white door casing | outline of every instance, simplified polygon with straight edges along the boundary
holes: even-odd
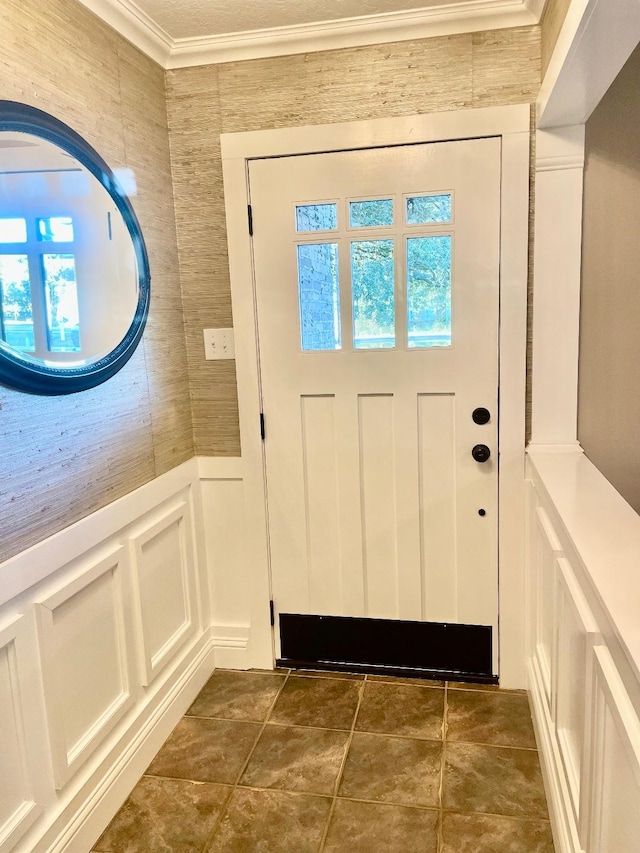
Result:
[[[493,662],[497,675],[497,474],[498,470],[497,419],[500,205],[500,138],[490,138],[258,160],[249,163],[255,279],[263,405],[267,427],[265,447],[272,584],[275,611],[485,625],[493,626]],[[374,249],[373,266],[395,275],[395,347],[383,348],[376,337],[355,341],[349,249],[384,247],[393,258],[381,262]],[[407,337],[408,268],[433,260],[427,255],[409,259],[436,246],[451,247],[451,340]],[[326,332],[302,342],[298,290],[298,249],[302,249],[302,272],[320,259],[326,303],[320,323],[334,315],[328,339]],[[410,198],[433,195],[452,204],[430,222],[411,223],[405,213]],[[388,199],[384,227],[350,223],[349,209],[379,198]],[[319,203],[331,220],[296,229],[296,205],[313,214]],[[491,458],[483,464],[472,459],[471,448],[480,442],[492,448]],[[488,424],[474,424],[471,414],[478,405],[493,413]],[[392,283],[379,299],[387,312]],[[319,281],[309,296],[317,306]],[[327,273],[336,290],[329,292]],[[276,630],[276,656],[281,657]],[[337,254],[339,263],[325,263]]]
[[[519,687],[524,686],[523,598],[524,426],[529,169],[529,105],[520,105],[308,127],[224,134],[221,138],[236,352],[240,425],[247,518],[247,543],[253,581],[248,592],[251,620],[248,659],[252,666],[273,666],[273,651],[268,602],[270,597],[263,449],[259,428],[261,393],[260,387],[251,237],[247,228],[248,165],[251,160],[266,157],[349,150],[414,143],[501,136],[500,303],[501,307],[499,383],[500,387],[500,419],[499,526],[500,676],[502,686]]]

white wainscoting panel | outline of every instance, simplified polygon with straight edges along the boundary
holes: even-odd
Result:
[[[591,694],[591,671],[590,662],[592,646],[601,641],[601,636],[593,615],[568,560],[563,557],[558,559],[557,620],[556,644],[554,652],[553,717],[555,721],[555,732],[567,782],[576,824],[580,825],[580,808],[583,767],[583,756],[586,744],[587,699]]]
[[[198,461],[191,460],[0,565],[0,853],[67,853],[88,851],[213,670],[214,658],[211,635]],[[247,647],[248,621],[241,637],[231,638]]]
[[[104,739],[133,703],[132,686],[131,641],[125,618],[122,576],[126,565],[126,549],[119,545],[109,553],[82,563],[73,573],[73,579],[65,579],[64,585],[38,602],[37,607],[46,702],[51,736],[56,786],[61,789],[69,778]]]
[[[23,616],[16,616],[0,627],[0,849],[9,849],[19,840],[44,809],[38,799],[36,778],[39,772],[34,760],[34,744],[30,742],[26,722],[29,716],[24,687],[24,674],[21,670],[21,660],[28,651],[25,647],[26,642],[27,618]],[[46,775],[46,766],[39,770]]]
[[[262,635],[252,651],[252,629],[257,617],[252,605],[242,463],[240,459],[193,459],[0,565],[0,853],[87,853],[216,667],[268,666]]]
[[[253,581],[249,563],[250,544],[247,540],[247,525],[241,459],[205,459],[199,459],[202,496],[202,514],[207,560],[207,568],[211,606],[212,640],[215,650],[216,668],[246,669],[251,666],[266,666],[270,661],[251,659],[250,638],[250,626],[253,627],[251,590]]]
[[[628,696],[609,651],[605,646],[595,646],[593,656],[594,687],[593,694],[592,748],[590,766],[590,793],[588,798],[587,853],[636,853],[640,848],[640,722]]]
[[[557,853],[636,853],[640,848],[640,662],[632,650],[637,647],[640,549],[640,519],[575,445],[564,448],[529,448],[528,565],[526,607],[534,641],[529,644],[527,668],[532,709]]]
[[[134,619],[138,636],[142,684],[148,686],[166,664],[193,634],[198,622],[197,571],[190,532],[192,515],[188,500],[183,500],[144,520],[145,525],[130,536],[132,588],[134,607]]]
[[[544,508],[538,506],[535,511],[535,523],[532,539],[532,577],[535,589],[534,644],[536,658],[543,682],[547,702],[552,710],[551,694],[554,630],[556,622],[557,556],[562,551],[554,529]]]

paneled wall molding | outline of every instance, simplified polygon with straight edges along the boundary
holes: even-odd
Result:
[[[55,592],[36,602],[44,682],[44,691],[53,755],[56,786],[59,790],[116,725],[133,705],[130,642],[127,633],[123,591],[123,562],[126,558],[126,550],[119,545],[108,555],[97,560],[90,557],[61,582]],[[97,640],[100,647],[99,658],[75,654],[79,636],[88,645]]]
[[[1,565],[0,574],[17,594],[0,605],[0,792],[0,852],[47,853],[89,849],[215,668],[248,668],[255,664],[256,648],[251,636],[251,610],[246,594],[248,576],[242,460],[235,458],[191,460]]]
[[[194,631],[199,599],[191,571],[194,561],[188,529],[191,524],[191,502],[182,500],[170,505],[146,521],[143,527],[132,532],[129,541],[132,557],[132,583],[131,588],[134,605],[134,620],[138,636],[139,659],[143,685],[148,686]],[[158,621],[157,612],[160,606],[164,608],[163,618]],[[158,630],[160,624],[164,630]]]
[[[371,45],[471,32],[535,25],[539,23],[544,4],[543,0],[483,0],[479,3],[468,0],[430,5],[417,9],[375,14],[345,19],[186,38],[173,38],[132,0],[78,0],[84,5],[164,68],[171,69]]]
[[[640,559],[640,517],[582,452],[550,453],[529,447],[528,455],[535,481],[548,499],[545,508],[558,534],[564,535],[563,550],[569,546],[579,555],[579,565],[573,567],[576,574],[582,573],[581,585],[592,591],[588,599],[595,597],[636,677],[640,680],[640,625],[636,616],[640,609],[640,585],[637,569]],[[612,558],[612,542],[615,546],[615,557]],[[612,559],[616,570],[612,572]]]
[[[542,678],[539,668],[533,659],[529,659],[527,666],[527,686],[537,742],[553,830],[555,853],[584,853],[575,821],[570,818],[570,798],[567,780],[562,770],[563,766],[559,746],[553,732],[553,724],[550,713],[548,703],[544,697],[544,690]]]
[[[90,850],[101,833],[145,770],[158,750],[208,679],[214,667],[214,653],[210,633],[206,631],[184,654],[164,671],[163,677],[157,680],[147,698],[147,704],[115,731],[116,738],[105,744],[89,761],[81,774],[75,777],[59,800],[57,808],[49,818],[45,828],[38,827],[28,840],[34,847],[18,848],[19,853],[61,853],[71,850]]]
[[[528,632],[527,671],[532,710],[546,785],[557,853],[604,853],[615,850],[636,850],[640,842],[640,827],[636,818],[640,804],[640,629],[637,623],[640,595],[637,567],[640,557],[640,518],[580,451],[542,448],[529,448],[528,556],[526,598]],[[616,543],[615,556],[610,543]]]
[[[34,650],[30,642],[31,620],[23,615],[16,615],[0,623],[0,728],[3,733],[3,742],[0,747],[2,756],[2,808],[0,812],[0,850],[12,849],[43,812],[47,781],[51,778],[50,763],[47,759],[41,764],[44,728],[44,717],[37,712],[42,702],[31,705],[34,687],[27,677],[29,663],[33,660]],[[41,683],[39,669],[36,663],[34,676],[36,692]]]
[[[534,257],[535,283],[533,299],[532,431],[531,441],[535,444],[571,444],[577,442],[577,400],[583,173],[584,151],[584,125],[537,131],[536,141],[536,195]]]
[[[67,528],[0,564],[0,607],[47,578],[56,570],[83,556],[89,547],[106,540],[120,531],[133,519],[153,510],[160,503],[192,485],[198,479],[198,461],[192,458]]]

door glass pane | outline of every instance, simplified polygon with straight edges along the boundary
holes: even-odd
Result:
[[[411,196],[406,198],[406,220],[407,224],[420,224],[443,223],[450,222],[452,215],[452,201],[451,194],[439,194],[436,195]]]
[[[393,203],[392,199],[379,199],[381,200],[359,201],[349,202],[349,208],[350,224],[351,228],[364,227],[389,226],[393,224]]]
[[[43,277],[46,301],[48,342],[48,349],[52,352],[75,352],[80,351],[79,319],[77,289],[74,254],[43,254],[42,260]]]
[[[37,218],[37,228],[38,240],[46,242],[72,242],[74,238],[73,222],[71,217],[47,217],[47,218]]]
[[[0,328],[2,332],[2,338],[10,347],[23,352],[31,352],[35,350],[33,318],[28,259],[27,255],[0,255],[0,284],[1,306],[2,311]]]
[[[0,218],[0,243],[23,243],[27,241],[27,233],[26,220],[23,218]]]
[[[407,300],[408,322],[408,347],[434,347],[451,346],[451,235],[407,238]]]
[[[301,232],[329,230],[335,230],[337,227],[337,206],[334,202],[329,204],[296,205],[296,231]]]
[[[394,244],[392,239],[385,240],[355,241],[351,243],[351,267],[354,335],[354,349],[391,348],[395,346]]]
[[[301,346],[303,351],[313,351],[336,350],[341,348],[340,307],[338,261],[338,246],[335,242],[322,244],[301,244],[297,248],[299,302],[301,337]]]

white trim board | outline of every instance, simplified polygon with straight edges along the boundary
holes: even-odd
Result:
[[[304,24],[186,38],[173,38],[132,0],[77,0],[164,68],[169,69],[380,44],[472,32],[539,24],[545,0],[462,0],[417,9]]]
[[[583,180],[585,123],[615,79],[640,39],[640,4],[635,0],[572,0],[565,18],[537,99],[535,242],[535,273],[533,319],[533,370],[532,445],[567,445],[577,443],[577,412]]]
[[[635,0],[572,0],[562,27],[537,99],[538,128],[545,129],[584,124],[602,98],[640,40],[640,4]]]
[[[503,170],[501,272],[500,381],[501,388],[499,561],[503,569],[500,580],[501,643],[500,675],[503,686],[524,687],[524,581],[523,576],[525,363],[528,230],[529,105],[512,106],[309,127],[223,134],[221,139],[236,349],[236,363],[248,533],[249,563],[253,571],[251,632],[252,666],[272,667],[272,642],[268,608],[269,594],[268,550],[262,441],[257,427],[260,409],[260,396],[251,243],[247,227],[248,182],[247,163],[251,158],[289,155],[489,136],[502,136],[502,166]]]
[[[198,478],[198,463],[196,458],[192,458],[95,512],[0,564],[2,583],[0,591],[0,607],[47,578],[57,569],[83,556],[90,547],[95,547],[120,531],[135,518],[153,510],[163,501],[190,487]]]

